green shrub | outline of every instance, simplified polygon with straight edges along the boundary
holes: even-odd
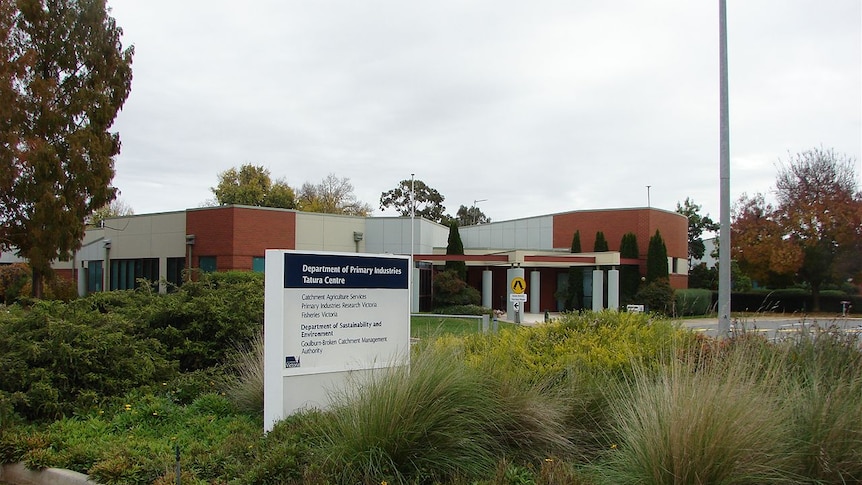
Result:
[[[190,479],[220,482],[245,474],[258,450],[262,426],[259,422],[237,414],[231,403],[223,395],[204,394],[187,406],[178,405],[170,399],[132,392],[123,397],[125,404],[112,406],[88,416],[65,418],[50,424],[41,432],[8,433],[0,443],[2,462],[23,461],[30,467],[59,467],[89,474],[92,479],[103,484],[149,484],[165,475],[166,470],[173,470],[176,447],[181,451],[181,462]]]
[[[692,288],[690,289],[682,289],[674,291],[674,298],[676,314],[680,316],[695,315],[705,315],[709,313],[712,305],[712,291],[705,289],[700,289]]]
[[[0,302],[8,304],[11,304],[18,300],[19,296],[27,296],[22,291],[24,287],[29,281],[30,273],[29,266],[24,263],[17,263],[9,265],[0,265]]]
[[[459,277],[457,272],[453,270],[447,270],[442,272],[435,274],[433,283],[434,295],[434,307],[441,307],[467,305],[479,305],[481,301],[481,296],[478,290],[471,287]]]
[[[636,304],[643,304],[647,306],[647,311],[657,313],[664,315],[672,315],[674,299],[674,290],[671,288],[667,279],[658,279],[648,284],[639,290],[635,297]]]
[[[158,341],[136,337],[133,326],[120,316],[90,311],[76,311],[59,302],[40,301],[29,310],[15,309],[0,314],[0,396],[11,400],[16,412],[30,419],[51,419],[76,412],[85,412],[96,407],[104,399],[157,379],[167,379],[175,372],[173,367],[163,356],[165,351]]]

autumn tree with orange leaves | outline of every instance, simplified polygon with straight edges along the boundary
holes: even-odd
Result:
[[[780,165],[775,187],[776,205],[767,204],[762,194],[749,197],[744,195],[736,204],[732,229],[732,254],[744,271],[756,280],[767,283],[786,278],[808,285],[811,289],[815,311],[820,309],[819,294],[824,285],[839,283],[862,276],[862,197],[853,167],[854,159],[822,148],[815,148],[795,155]]]

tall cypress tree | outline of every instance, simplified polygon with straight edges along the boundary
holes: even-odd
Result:
[[[605,236],[602,231],[597,231],[594,246],[594,252],[605,252],[609,250],[609,246]]]
[[[449,226],[450,228],[446,253],[448,255],[464,255],[464,249],[458,228],[458,224],[457,221],[452,221]],[[454,270],[458,276],[462,281],[466,281],[467,272],[466,263],[465,261],[446,261],[445,266],[446,270]]]
[[[620,284],[621,302],[626,303],[631,302],[638,290],[640,283],[639,265],[621,265],[620,274]],[[623,259],[639,259],[639,251],[636,234],[630,232],[623,235],[620,245],[620,257]]]
[[[646,282],[649,283],[661,279],[667,280],[669,276],[668,260],[667,255],[667,250],[659,231],[657,229],[655,235],[651,237],[648,248],[647,261],[647,267]]]
[[[568,280],[568,295],[566,307],[571,309],[580,310],[583,306],[584,287],[583,286],[583,269],[580,267],[571,267],[569,271]],[[574,233],[571,246],[571,253],[581,253],[581,248],[580,235],[579,230]]]

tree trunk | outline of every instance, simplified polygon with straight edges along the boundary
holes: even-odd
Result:
[[[42,272],[37,269],[38,268],[32,267],[31,288],[31,297],[37,299],[41,299],[43,295],[43,282],[44,280]]]
[[[812,312],[820,312],[820,285],[811,285],[812,301]]]

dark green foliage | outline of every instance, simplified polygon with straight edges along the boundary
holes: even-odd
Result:
[[[446,255],[464,255],[464,249],[458,228],[458,223],[454,221],[449,224],[450,229],[448,238],[448,242],[446,250]],[[455,271],[458,277],[462,280],[466,280],[467,270],[465,261],[446,261],[445,265],[446,271]]]
[[[55,302],[38,302],[28,311],[17,309],[5,312],[0,317],[0,396],[13,404],[15,411],[30,419],[54,418],[88,410],[98,406],[108,396],[117,395],[154,380],[169,378],[176,370],[165,357],[165,349],[157,340],[139,337],[132,323],[121,316],[71,307]]]
[[[168,357],[179,361],[181,371],[188,371],[201,369],[225,362],[232,348],[247,343],[260,333],[263,322],[263,275],[259,273],[244,272],[202,274],[200,281],[183,284],[177,292],[156,296],[152,304],[140,309],[139,317],[146,326],[141,329],[144,336],[159,339],[168,349]]]
[[[719,224],[713,221],[708,214],[704,216],[700,216],[701,205],[696,204],[694,201],[687,197],[683,205],[678,202],[676,212],[687,217],[688,221],[688,253],[689,265],[694,260],[703,258],[705,251],[705,247],[702,237],[704,232],[714,232],[719,230]]]
[[[580,267],[570,267],[569,272],[565,297],[565,308],[568,310],[579,310],[583,308],[584,292],[583,280],[584,270]],[[573,235],[570,252],[574,254],[581,252],[580,234],[578,229]]]
[[[597,231],[594,246],[594,252],[605,252],[609,250],[608,243],[605,236],[602,231]]]
[[[682,289],[674,291],[675,310],[676,314],[681,316],[696,315],[705,315],[709,312],[712,305],[712,291],[705,289],[689,288],[691,289]]]
[[[716,266],[708,268],[705,263],[701,263],[689,269],[689,288],[700,288],[712,290],[718,290],[718,271]]]
[[[655,235],[651,237],[648,248],[647,259],[647,265],[646,282],[651,283],[660,279],[667,279],[669,274],[668,263],[667,250],[659,231],[657,229]]]
[[[435,307],[443,307],[457,305],[479,305],[481,302],[481,296],[478,290],[467,285],[458,275],[455,271],[447,270],[434,275],[433,288],[433,298]]]
[[[573,235],[570,251],[572,253],[581,253],[581,245],[579,229],[578,231],[577,229]]]
[[[641,282],[640,276],[639,265],[622,265],[620,269],[620,300],[623,305],[633,302],[634,295],[636,294]],[[637,241],[637,237],[634,233],[630,232],[623,235],[620,245],[620,257],[623,259],[638,259],[640,255]]]
[[[647,284],[635,295],[635,303],[647,305],[647,311],[667,315],[671,315],[673,311],[674,295],[674,290],[671,288],[667,279],[659,279]]]

